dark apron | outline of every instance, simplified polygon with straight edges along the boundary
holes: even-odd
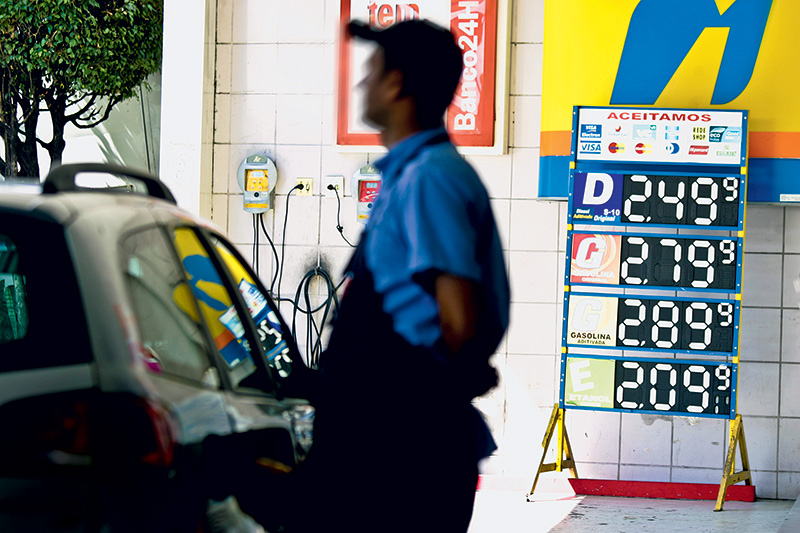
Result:
[[[449,365],[447,351],[443,341],[430,348],[410,345],[394,328],[392,317],[383,310],[383,297],[374,290],[374,279],[365,261],[366,231],[347,268],[351,278],[337,314],[327,349],[321,359],[321,402],[331,397],[347,397],[349,401],[361,403],[380,398],[384,405],[375,405],[376,412],[390,409],[408,413],[409,408],[430,409],[444,408],[474,413],[471,402],[474,395],[466,382],[472,377],[465,375],[465,365]],[[484,431],[474,432],[473,415],[464,415],[468,421],[465,425],[465,436],[486,438]],[[475,452],[477,458],[486,457],[485,450],[479,447]],[[422,413],[415,413],[413,418],[420,420]],[[485,424],[476,424],[483,429]],[[377,419],[374,425],[381,425]]]
[[[445,362],[446,354],[440,347],[426,348],[412,346],[394,330],[391,317],[383,309],[383,297],[374,290],[374,279],[366,265],[364,250],[366,240],[363,235],[348,268],[352,276],[341,303],[328,346],[320,361],[320,394],[315,403],[317,408],[312,455],[319,477],[318,489],[324,494],[323,515],[330,526],[346,523],[349,531],[465,531],[472,509],[472,499],[478,474],[477,462],[495,449],[494,442],[479,413],[472,407],[469,395],[460,390],[457,375]]]

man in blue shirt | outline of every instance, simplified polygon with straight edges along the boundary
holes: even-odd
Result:
[[[319,482],[322,521],[330,530],[365,531],[466,531],[471,517],[479,462],[496,448],[484,422],[470,402],[497,385],[497,374],[488,362],[508,326],[509,290],[502,249],[486,191],[474,170],[455,150],[441,121],[454,93],[463,68],[461,53],[451,32],[419,19],[400,23],[380,32],[356,22],[348,26],[350,34],[379,44],[369,61],[369,72],[363,81],[366,120],[378,127],[389,153],[375,164],[383,175],[382,189],[348,270],[352,278],[344,294],[326,353],[322,355],[314,450],[310,459],[324,474]]]

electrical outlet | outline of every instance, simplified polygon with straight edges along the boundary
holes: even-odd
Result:
[[[309,196],[313,195],[313,178],[296,178],[296,184],[301,186],[302,184],[303,188],[298,190],[297,195],[300,196]]]
[[[338,197],[341,198],[344,196],[344,177],[340,175],[330,175],[324,177],[322,193],[325,197],[336,197],[338,192]]]

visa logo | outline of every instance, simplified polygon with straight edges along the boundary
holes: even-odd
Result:
[[[581,124],[580,137],[583,138],[598,138],[602,137],[602,125],[596,124]]]
[[[598,154],[602,151],[601,147],[601,143],[597,142],[580,142],[580,153],[587,153]]]

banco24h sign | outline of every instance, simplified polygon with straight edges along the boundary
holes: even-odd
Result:
[[[341,0],[340,20],[342,29],[350,20],[358,20],[377,30],[384,30],[399,22],[415,19],[429,20],[452,31],[463,56],[462,76],[453,101],[446,114],[444,122],[455,143],[464,150],[466,146],[474,153],[502,153],[506,142],[505,135],[507,51],[508,0],[416,0],[412,2],[376,2],[372,0]],[[342,34],[339,46],[339,62],[336,145],[347,147],[377,146],[381,144],[378,132],[363,121],[362,92],[357,88],[367,71],[366,62],[373,49],[373,44],[351,39],[347,34]],[[409,43],[408,54],[414,54],[416,49]]]
[[[800,82],[800,64],[792,55],[800,46],[800,32],[796,32],[796,7],[791,0],[621,0],[611,3],[584,0],[546,2],[540,174],[539,194],[543,197],[566,197],[573,105],[651,106],[664,108],[749,109],[749,201],[800,200],[800,183],[791,177],[800,172],[800,101],[794,93]],[[587,152],[592,149],[591,132],[584,132]]]

